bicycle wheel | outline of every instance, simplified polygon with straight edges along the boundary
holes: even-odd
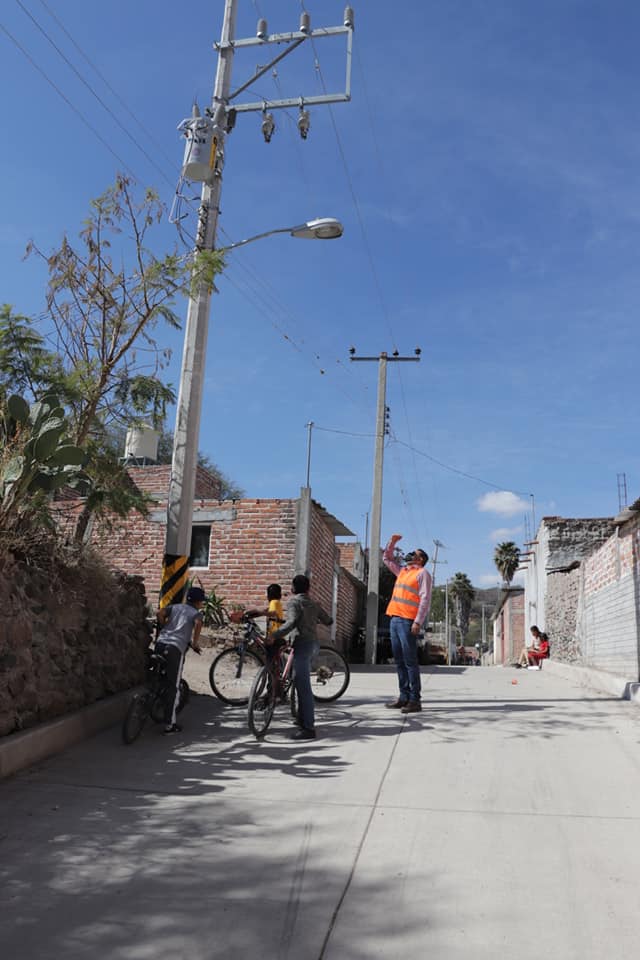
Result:
[[[234,705],[243,705],[247,703],[253,682],[263,665],[259,657],[252,651],[233,648],[224,651],[215,658],[210,668],[209,675],[209,680],[212,690],[217,697],[226,703]]]
[[[179,698],[176,712],[179,713],[185,708],[190,696],[190,689],[187,681],[181,678],[179,685]]]
[[[313,696],[316,701],[323,702],[330,702],[339,698],[346,690],[350,681],[350,668],[344,656],[337,650],[329,646],[321,646],[317,654],[311,660],[311,683]]]
[[[263,737],[269,727],[275,708],[275,691],[272,677],[267,667],[262,667],[254,679],[249,697],[248,712],[248,724],[253,734],[258,738]]]
[[[122,726],[122,738],[124,743],[128,745],[135,741],[142,731],[148,715],[148,698],[146,694],[135,694],[128,707]]]
[[[292,682],[290,689],[290,707],[291,715],[295,723],[299,720],[298,699],[295,683]]]
[[[162,691],[153,695],[150,708],[149,713],[154,723],[159,724],[164,722],[165,711],[164,696]]]

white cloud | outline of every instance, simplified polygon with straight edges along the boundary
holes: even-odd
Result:
[[[474,578],[474,583],[479,586],[484,587],[500,586],[502,582],[499,574],[496,572],[492,574],[479,575],[481,576]]]
[[[502,527],[495,529],[490,533],[489,538],[492,542],[496,543],[500,541],[508,541],[512,540],[523,531],[523,527],[520,525],[512,528],[506,527]]]
[[[497,572],[492,574],[485,574],[473,578],[474,585],[478,587],[503,587],[504,584],[499,574]],[[511,586],[524,586],[524,572],[515,573]]]
[[[485,494],[477,500],[478,511],[495,513],[504,516],[512,516],[519,513],[527,513],[529,510],[529,503],[520,497],[509,491],[498,491]]]

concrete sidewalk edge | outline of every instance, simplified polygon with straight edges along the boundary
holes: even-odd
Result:
[[[43,759],[60,752],[72,745],[122,720],[128,702],[132,693],[128,690],[92,704],[72,714],[64,716],[21,732],[8,735],[0,741],[0,780],[28,767]]]
[[[581,666],[562,663],[552,660],[546,660],[542,669],[565,679],[571,680],[582,686],[608,693],[621,699],[628,700],[640,705],[640,683],[603,671]]]

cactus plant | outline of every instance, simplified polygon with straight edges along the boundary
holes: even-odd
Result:
[[[29,406],[22,396],[14,395],[7,399],[0,421],[0,520],[7,522],[25,512],[35,501],[66,485],[74,486],[86,479],[81,471],[86,461],[85,451],[66,440],[67,425],[63,410],[55,396],[48,396]]]

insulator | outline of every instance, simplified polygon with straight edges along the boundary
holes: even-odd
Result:
[[[275,130],[275,122],[271,113],[263,112],[263,118],[261,127],[263,136],[266,143],[269,143]]]
[[[257,24],[256,35],[259,39],[263,40],[267,37],[268,33],[267,21],[264,18],[260,18]]]
[[[311,20],[309,12],[302,12],[300,19],[300,27],[299,29],[301,33],[308,34],[311,32]]]
[[[345,27],[349,28],[354,29],[354,13],[353,9],[350,5],[346,5],[344,12],[343,23]]]
[[[300,135],[303,140],[307,139],[310,126],[310,116],[308,111],[301,109],[298,117],[297,124]]]

